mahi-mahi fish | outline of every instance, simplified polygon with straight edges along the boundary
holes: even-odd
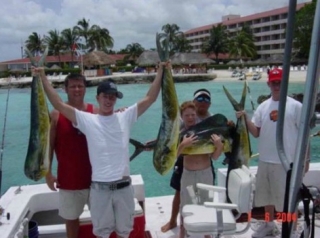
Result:
[[[222,137],[224,147],[223,152],[231,152],[232,134],[233,130],[234,132],[234,127],[229,125],[227,119],[224,115],[220,114],[215,114],[196,124],[192,126],[187,129],[180,132],[180,138],[182,138],[186,135],[189,136],[193,135],[197,136],[198,141],[189,146],[185,147],[181,153],[185,155],[200,154],[209,154],[215,152],[215,147],[211,140],[211,135],[216,134]],[[142,152],[146,150],[153,150],[156,144],[156,140],[144,144],[140,142],[130,138],[130,143],[134,145],[135,149],[134,153],[130,156],[130,161],[132,160]]]
[[[24,172],[27,177],[32,180],[37,181],[46,175],[48,171],[49,167],[49,142],[50,120],[48,107],[45,94],[42,83],[41,79],[37,76],[32,76],[31,93],[31,113],[29,142],[27,154],[24,167]],[[47,48],[46,50],[37,64],[31,53],[27,50],[25,50],[33,66],[43,66],[47,53]]]
[[[177,148],[179,137],[180,118],[179,117],[179,107],[178,100],[171,71],[169,68],[164,67],[163,72],[161,85],[162,103],[162,118],[156,142],[154,149],[153,158],[153,163],[156,171],[163,175],[170,171],[174,164],[176,159],[177,153]],[[157,49],[161,62],[165,62],[169,60],[168,40],[168,36],[162,33],[156,35],[156,41]],[[161,42],[161,40],[165,35],[165,40]]]

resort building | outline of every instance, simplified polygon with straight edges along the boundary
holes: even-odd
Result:
[[[279,55],[283,55],[285,46],[285,34],[288,12],[288,7],[284,7],[276,9],[242,17],[239,15],[231,15],[223,16],[221,22],[203,26],[189,30],[184,33],[190,44],[193,47],[192,52],[200,52],[201,50],[202,43],[208,39],[213,26],[217,26],[218,24],[222,24],[226,26],[228,31],[231,35],[234,34],[241,29],[244,24],[250,25],[254,35],[255,44],[257,48],[257,53],[259,58],[265,59]],[[297,5],[297,11],[309,3],[302,3]]]

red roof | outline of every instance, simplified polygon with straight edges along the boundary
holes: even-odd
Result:
[[[60,61],[62,62],[80,62],[81,58],[77,56],[74,56],[72,61],[72,58],[70,54],[65,54],[60,56]],[[0,62],[0,64],[25,64],[30,63],[30,62],[29,58],[21,58],[23,59],[19,59],[8,61]],[[47,56],[46,59],[46,63],[58,63],[59,61],[59,57],[57,56]],[[109,56],[113,59],[117,61],[118,60],[122,60],[125,56],[125,54],[110,54]],[[36,56],[35,59],[37,62],[40,58],[40,56]]]
[[[219,24],[228,25],[244,22],[248,21],[262,18],[275,15],[283,14],[288,12],[288,6],[286,7],[284,7],[263,12],[238,18],[232,19],[225,21],[212,24],[203,26],[196,28],[191,29],[183,33],[186,34],[184,35],[206,30],[210,30],[213,26],[215,26]],[[298,3],[296,9],[299,10],[307,4],[310,4],[308,3],[300,3],[299,5]]]

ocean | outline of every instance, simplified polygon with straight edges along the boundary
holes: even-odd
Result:
[[[2,182],[1,195],[11,186],[40,183],[45,182],[44,178],[38,182],[32,181],[25,177],[23,170],[28,144],[30,129],[30,89],[10,89],[9,96],[7,118],[5,130],[3,128],[5,116],[6,101],[8,92],[7,88],[0,90],[0,119],[2,158],[0,165],[2,172]],[[187,83],[180,83],[176,84],[176,88],[178,97],[180,103],[187,100],[192,100],[193,93],[196,89],[203,88],[210,90],[212,97],[212,103],[210,109],[210,113],[223,113],[228,119],[236,121],[235,113],[232,107],[224,93],[222,88],[223,84],[232,94],[236,100],[240,100],[243,86],[243,82],[234,80],[234,82],[226,81],[227,82],[218,81]],[[152,164],[152,152],[147,151],[142,153],[134,160],[130,163],[131,174],[142,174],[145,184],[145,192],[147,197],[174,194],[173,190],[169,185],[171,175],[171,171],[167,174],[163,176],[157,173]],[[141,116],[131,131],[131,137],[141,142],[145,142],[156,138],[161,119],[161,109],[162,111],[161,96],[158,99],[145,114]],[[150,84],[127,84],[118,86],[119,90],[123,92],[124,98],[117,101],[116,108],[128,106],[140,100],[148,91]],[[257,106],[257,99],[260,94],[269,94],[269,88],[265,82],[255,81],[249,81],[250,92],[247,96],[246,109],[251,115],[253,111],[250,102],[250,95],[254,103],[256,109]],[[320,162],[320,139],[316,137],[311,140],[311,155],[312,161]],[[289,86],[289,93],[299,93],[304,92],[304,83],[291,83]],[[85,101],[95,104],[96,87],[87,88]],[[251,141],[253,153],[257,153],[257,140],[251,137]],[[221,168],[224,157],[222,155],[214,164],[215,168]],[[65,100],[66,96],[63,89],[57,89],[61,97]],[[250,160],[250,165],[257,165],[257,158]],[[54,159],[53,171],[55,174],[56,168],[56,162]],[[133,146],[130,146],[130,155],[133,151]],[[52,105],[48,104],[51,110]],[[320,130],[315,128],[314,131]]]

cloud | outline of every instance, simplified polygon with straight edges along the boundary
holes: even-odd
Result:
[[[96,24],[109,30],[111,35],[114,39],[114,49],[118,50],[126,47],[127,44],[138,42],[146,49],[155,48],[155,33],[161,31],[161,27],[167,23],[176,24],[184,31],[204,25],[220,22],[223,15],[232,14],[248,15],[285,6],[290,2],[286,0],[255,1],[249,0],[168,0],[141,0],[137,1],[123,0],[79,0],[75,1],[69,0],[11,0],[1,5],[0,12],[0,61],[10,60],[14,59],[21,58],[21,46],[32,32],[36,32],[42,35],[46,34],[48,31],[56,29],[60,31],[66,28],[70,28],[76,25],[82,18],[89,19],[91,25]],[[306,0],[298,0],[298,3],[302,2],[306,2]]]

